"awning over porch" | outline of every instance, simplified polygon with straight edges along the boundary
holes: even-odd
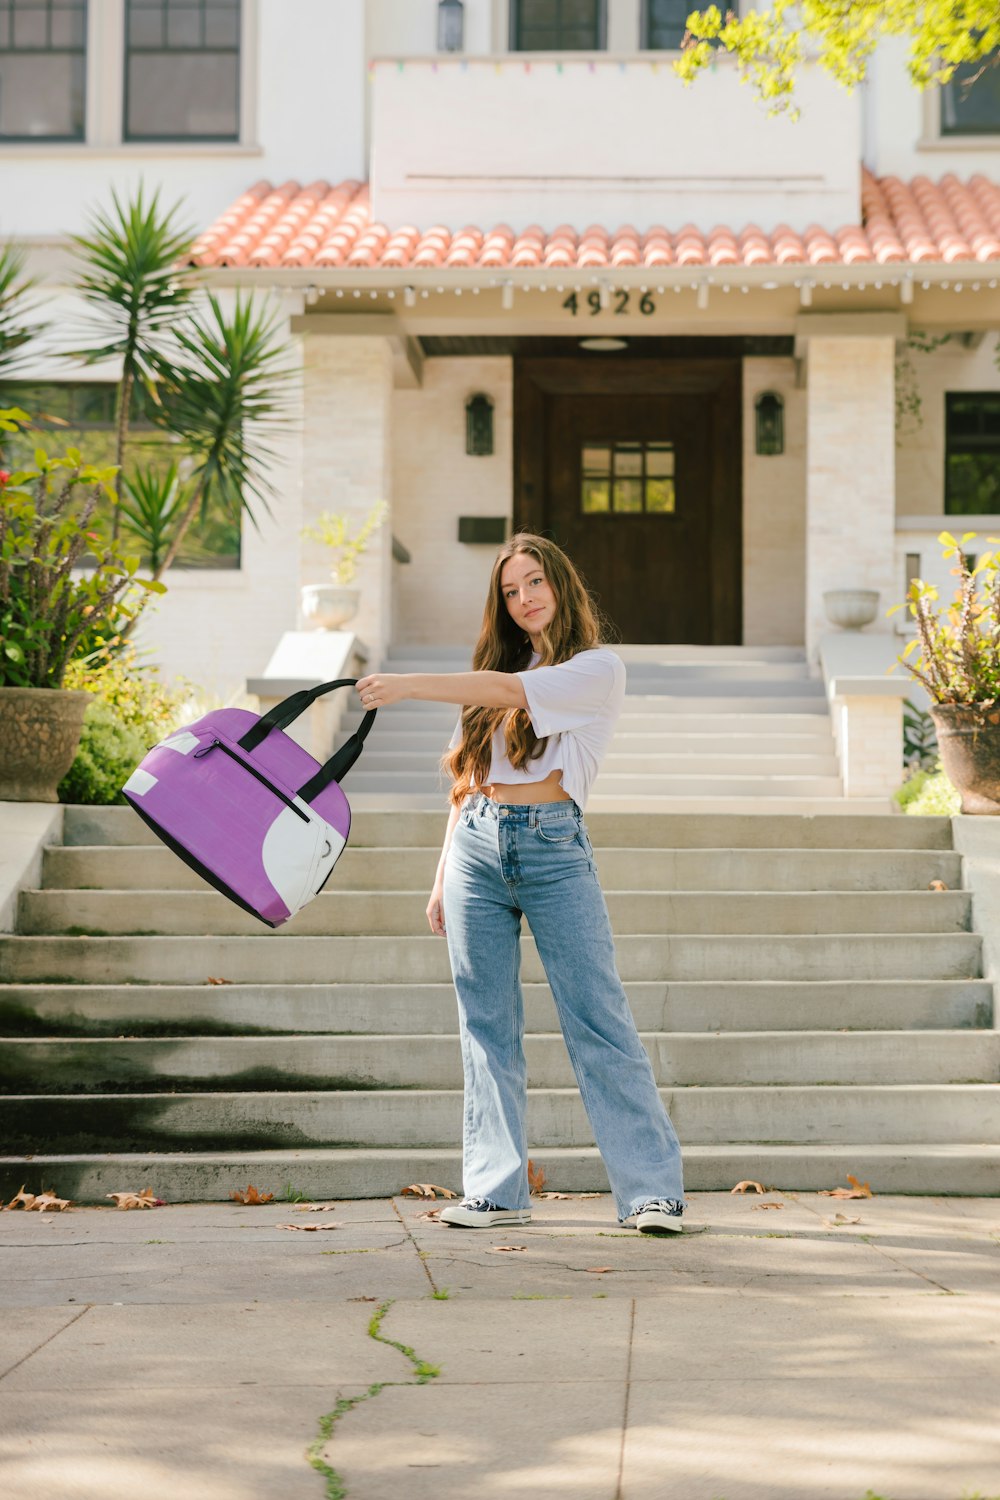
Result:
[[[561,226],[548,234],[536,225],[517,230],[509,226],[418,229],[408,225],[394,227],[373,221],[367,185],[351,179],[334,185],[322,180],[310,184],[257,182],[223,212],[193,243],[189,263],[206,268],[315,269],[391,272],[447,270],[489,274],[530,270],[591,272],[623,270],[745,269],[858,268],[933,268],[1000,264],[1000,186],[978,173],[964,183],[950,173],[936,183],[921,175],[908,182],[894,176],[878,178],[862,167],[862,222],[830,229],[812,224],[800,234],[782,225],[769,234],[752,223],[742,227],[656,226],[642,234],[627,224],[618,228]]]

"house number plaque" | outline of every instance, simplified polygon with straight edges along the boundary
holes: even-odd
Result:
[[[588,312],[593,317],[606,310],[613,311],[617,316],[637,310],[643,316],[652,315],[656,310],[656,304],[652,295],[647,291],[637,297],[633,291],[626,289],[619,289],[611,294],[608,308],[602,308],[600,292],[596,289],[583,296],[575,292],[570,294],[561,305],[574,316]]]

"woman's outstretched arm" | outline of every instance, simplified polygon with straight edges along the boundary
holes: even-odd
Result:
[[[422,673],[400,674],[374,673],[357,681],[356,690],[365,708],[380,708],[408,699],[438,702],[473,707],[528,708],[523,686],[518,674],[495,671],[475,671],[460,673],[436,674]]]

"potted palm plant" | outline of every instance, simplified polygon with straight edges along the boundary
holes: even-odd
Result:
[[[357,558],[365,552],[370,538],[383,525],[388,509],[386,502],[379,500],[360,524],[352,526],[352,519],[348,516],[330,511],[321,512],[313,525],[302,529],[304,538],[322,543],[332,551],[331,584],[304,584],[302,591],[302,612],[307,628],[338,629],[353,617],[358,607],[360,591],[352,586],[357,572]]]
[[[945,559],[955,563],[952,572],[959,582],[951,603],[940,605],[937,587],[922,579],[911,581],[906,604],[916,623],[916,634],[899,659],[928,692],[944,771],[961,796],[962,813],[1000,816],[1000,553],[985,551],[970,568],[966,550],[977,534],[969,532],[958,539],[947,531],[938,535]]]
[[[92,529],[101,494],[113,493],[114,469],[87,465],[77,449],[53,460],[37,449],[34,467],[15,473],[0,469],[0,800],[56,802],[58,784],[74,760],[90,693],[62,688],[69,663],[97,643],[113,640],[137,615],[150,592],[164,592],[164,585],[138,576],[139,558],[126,556],[118,543]],[[31,419],[17,407],[0,410],[0,432],[16,431]],[[88,555],[94,566],[81,567]]]

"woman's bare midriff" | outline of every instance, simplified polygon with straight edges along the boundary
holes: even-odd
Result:
[[[510,784],[489,784],[483,789],[486,796],[498,803],[515,804],[531,804],[559,802],[573,800],[558,781],[562,774],[562,769],[556,769],[550,773],[548,777],[538,782]]]

